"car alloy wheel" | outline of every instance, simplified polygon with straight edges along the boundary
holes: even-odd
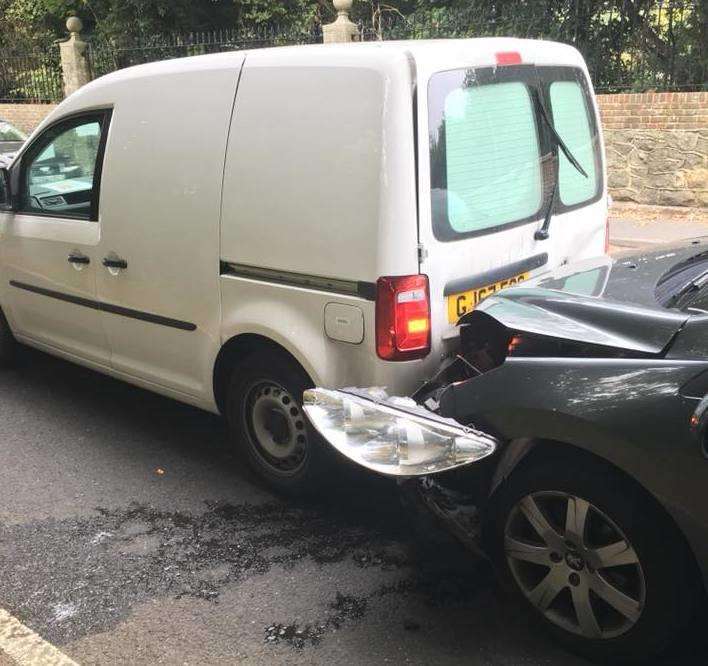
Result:
[[[263,462],[279,473],[284,474],[292,474],[298,471],[304,463],[307,451],[307,432],[302,411],[292,395],[282,386],[272,381],[257,381],[249,387],[243,405],[243,417],[248,435],[254,451]]]
[[[644,572],[635,550],[625,535],[611,519],[597,507],[582,498],[563,492],[534,492],[521,498],[509,513],[504,530],[504,551],[509,568],[519,588],[532,605],[550,622],[564,630],[591,640],[603,640],[617,637],[632,629],[643,613],[646,590]]]

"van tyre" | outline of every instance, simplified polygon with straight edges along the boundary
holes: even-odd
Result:
[[[560,642],[572,651],[599,662],[643,662],[667,650],[690,620],[696,607],[697,572],[683,537],[670,520],[646,495],[613,469],[598,462],[568,459],[535,462],[518,468],[496,495],[490,528],[494,560],[504,586],[518,602]]]
[[[3,312],[0,309],[0,366],[13,366],[17,361],[19,353],[19,346],[12,333]]]
[[[313,494],[326,483],[330,457],[325,445],[306,419],[302,406],[302,396],[305,389],[312,387],[312,382],[300,366],[285,355],[272,351],[254,353],[234,370],[227,399],[227,417],[234,443],[242,449],[254,471],[276,491],[297,495]]]

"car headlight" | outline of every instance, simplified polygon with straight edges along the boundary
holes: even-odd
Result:
[[[498,441],[488,434],[462,426],[453,420],[443,418],[426,411],[410,399],[390,398],[381,390],[369,390],[366,394],[316,388],[304,391],[304,409],[315,428],[343,455],[363,466],[386,475],[403,476],[424,475],[451,469],[477,461],[494,453]]]

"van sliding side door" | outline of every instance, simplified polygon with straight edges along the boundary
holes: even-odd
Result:
[[[102,313],[103,323],[111,348],[111,364],[114,369],[196,399],[199,404],[211,402],[213,364],[220,346],[219,227],[222,181],[228,132],[239,76],[245,55],[236,52],[205,60],[200,67],[188,67],[170,74],[163,83],[147,77],[133,81],[129,97],[117,106],[112,130],[120,147],[109,155],[110,167],[104,180],[102,234],[99,247],[102,263],[96,276],[99,298],[112,306]]]

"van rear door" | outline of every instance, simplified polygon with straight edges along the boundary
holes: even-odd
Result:
[[[429,275],[434,341],[455,336],[454,323],[486,296],[568,262],[605,252],[607,207],[600,128],[592,90],[584,67],[577,64],[524,64],[519,52],[495,54],[498,62],[492,66],[460,67],[431,73],[425,85],[425,118],[429,150],[420,150],[420,271]]]

